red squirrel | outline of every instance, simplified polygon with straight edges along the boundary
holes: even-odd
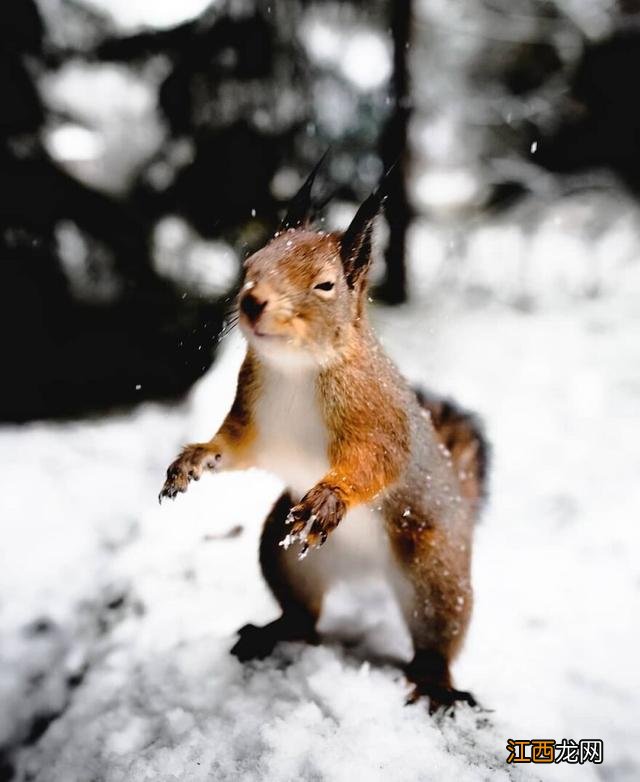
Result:
[[[427,695],[431,712],[461,700],[475,706],[474,696],[453,686],[449,666],[462,644],[473,608],[470,568],[473,529],[485,491],[487,448],[478,420],[448,401],[413,391],[382,349],[367,317],[367,275],[371,260],[371,230],[384,197],[382,184],[361,206],[344,233],[313,230],[311,223],[311,192],[317,165],[291,204],[281,228],[269,242],[245,261],[244,283],[238,296],[240,325],[249,346],[239,374],[235,400],[219,431],[207,442],[187,445],[169,468],[160,497],[174,497],[205,472],[260,467],[277,474],[287,487],[265,520],[259,549],[262,573],[282,609],[282,616],[263,627],[244,626],[232,651],[241,661],[268,656],[280,640],[316,642],[331,635],[353,642],[373,631],[363,620],[369,608],[389,603],[395,655],[413,686],[409,703]],[[346,617],[326,621],[323,610],[331,600]]]

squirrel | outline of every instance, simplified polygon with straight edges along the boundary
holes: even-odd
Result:
[[[358,630],[371,634],[377,627],[361,627],[367,609],[389,600],[394,653],[412,687],[407,703],[426,695],[431,713],[460,701],[476,706],[472,693],[454,688],[449,668],[463,641],[473,608],[470,569],[473,530],[485,493],[488,448],[478,418],[459,409],[453,402],[413,390],[384,352],[367,318],[367,273],[372,260],[372,227],[384,199],[384,180],[364,202],[344,233],[313,230],[311,191],[319,162],[290,204],[289,211],[274,238],[244,262],[244,281],[238,296],[239,323],[248,344],[233,404],[218,432],[207,442],[187,445],[169,468],[159,498],[174,498],[205,472],[260,467],[277,474],[287,486],[264,522],[259,555],[263,575],[283,613],[265,627],[244,626],[231,652],[241,661],[268,656],[280,640],[316,642],[333,634],[353,643]],[[324,609],[333,601],[343,613],[351,605],[351,616],[326,619]]]

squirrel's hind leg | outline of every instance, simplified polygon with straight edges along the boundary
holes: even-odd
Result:
[[[414,643],[414,658],[404,669],[408,681],[414,685],[407,702],[412,704],[425,695],[429,700],[429,711],[431,715],[442,708],[447,709],[462,701],[474,707],[476,703],[472,693],[454,688],[449,665],[459,650],[470,619],[473,597],[469,576],[468,543],[462,538],[451,539],[438,523],[421,523],[421,517],[410,517],[407,526],[395,522],[396,514],[390,514],[389,530],[392,544],[413,587],[413,598],[405,604],[405,616]]]
[[[239,638],[230,652],[242,662],[254,659],[263,659],[271,654],[279,641],[303,641],[314,644],[318,642],[315,626],[317,618],[296,596],[290,583],[283,560],[286,551],[279,545],[287,533],[286,519],[293,504],[292,498],[285,492],[276,502],[264,523],[260,546],[260,563],[264,577],[282,609],[282,616],[262,627],[251,624],[246,625],[238,631]]]

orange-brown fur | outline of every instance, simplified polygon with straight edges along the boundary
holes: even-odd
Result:
[[[285,378],[289,362],[308,361],[317,368],[316,391],[328,437],[328,473],[302,497],[282,496],[265,522],[260,555],[263,572],[283,610],[283,616],[263,629],[245,626],[233,651],[242,659],[268,654],[278,640],[297,638],[316,641],[314,627],[320,606],[307,603],[284,564],[285,552],[279,544],[288,533],[295,535],[308,528],[303,548],[321,546],[350,508],[365,503],[379,506],[393,551],[413,586],[413,602],[407,619],[416,653],[405,672],[415,686],[414,696],[429,695],[433,707],[460,699],[474,702],[469,694],[453,689],[448,665],[460,648],[471,615],[472,597],[470,574],[472,534],[484,477],[478,465],[483,443],[478,432],[464,416],[444,415],[437,399],[418,398],[382,350],[369,325],[365,307],[368,235],[346,254],[339,235],[315,232],[303,227],[281,233],[247,261],[245,286],[240,295],[247,298],[242,324],[250,344],[239,377],[235,401],[219,432],[207,443],[187,447],[169,469],[162,495],[173,497],[208,468],[241,468],[252,464],[257,441],[254,408],[261,391],[261,371],[266,362],[283,362]],[[333,282],[332,291],[317,293],[318,280]]]

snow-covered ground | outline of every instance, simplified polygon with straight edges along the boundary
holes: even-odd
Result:
[[[280,489],[275,479],[258,472],[206,477],[175,502],[159,507],[156,499],[165,468],[181,443],[212,434],[230,403],[243,347],[237,336],[228,340],[221,359],[181,406],[144,405],[132,413],[70,424],[41,423],[0,429],[2,545],[0,549],[0,744],[11,748],[0,765],[0,778],[46,782],[114,782],[228,780],[391,780],[395,781],[515,779],[636,780],[640,772],[635,754],[640,708],[640,676],[638,672],[640,449],[637,432],[640,409],[639,271],[636,263],[619,263],[613,283],[596,297],[550,298],[529,310],[450,287],[452,279],[421,278],[415,302],[401,309],[376,309],[374,316],[388,350],[411,379],[450,395],[482,413],[494,447],[491,499],[475,541],[476,608],[471,632],[454,672],[459,686],[473,690],[489,715],[460,709],[455,720],[433,721],[423,706],[403,706],[406,686],[397,670],[355,658],[336,646],[287,645],[271,660],[243,668],[228,652],[236,629],[247,621],[266,622],[278,613],[256,565],[260,521]],[[507,738],[603,738],[605,761],[602,766],[506,766]]]

